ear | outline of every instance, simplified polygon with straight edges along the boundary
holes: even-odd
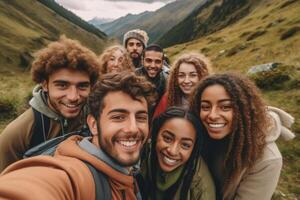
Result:
[[[96,121],[95,117],[90,114],[87,116],[87,123],[91,132],[93,136],[98,136],[97,123],[97,119]]]
[[[46,80],[44,80],[41,84],[43,91],[48,92],[48,84]]]

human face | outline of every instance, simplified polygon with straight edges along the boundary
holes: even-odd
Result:
[[[122,68],[121,64],[123,63],[124,59],[124,54],[119,50],[115,50],[110,56],[108,61],[107,64],[107,71],[108,73],[113,72],[118,72],[122,71]]]
[[[48,93],[48,105],[53,111],[67,119],[74,118],[79,115],[80,112],[85,103],[88,96],[90,92],[90,88],[91,88],[89,76],[86,72],[81,71],[72,69],[62,68],[49,75],[48,80],[42,83],[43,90]]]
[[[134,59],[140,58],[144,47],[143,46],[142,42],[141,41],[134,38],[129,38],[131,39],[128,39],[126,48],[131,58]]]
[[[194,65],[189,63],[181,63],[179,67],[178,76],[178,84],[182,92],[187,96],[191,94],[194,89],[196,85],[199,80],[198,74]]]
[[[146,51],[144,56],[143,63],[144,66],[146,70],[148,75],[150,78],[154,78],[161,72],[163,61],[163,54],[164,53],[155,51],[149,50],[151,51]]]
[[[160,168],[165,172],[170,172],[174,170],[180,166],[186,163],[190,157],[196,140],[196,133],[195,129],[191,123],[187,120],[182,118],[172,118],[164,123],[159,132],[157,138],[156,148],[156,152]]]
[[[223,86],[216,84],[217,85],[208,86],[203,92],[201,97],[200,116],[201,119],[208,132],[209,136],[213,139],[218,140],[222,139],[228,135],[232,132],[233,116],[233,109],[232,100],[226,91]]]
[[[101,113],[99,122],[96,122],[94,118],[88,117],[88,124],[93,134],[98,140],[100,148],[104,151],[118,163],[122,166],[129,167],[138,162],[141,150],[149,134],[148,119],[148,112],[147,103],[144,97],[139,98],[139,101],[133,99],[127,94],[118,90],[117,92],[110,92],[104,97],[103,102],[104,107]],[[98,133],[97,124],[95,123],[99,123],[100,130]]]

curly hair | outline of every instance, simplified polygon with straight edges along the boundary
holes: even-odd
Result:
[[[140,101],[139,97],[143,97],[147,100],[148,108],[152,106],[155,101],[156,97],[156,91],[153,85],[148,81],[144,78],[146,77],[134,75],[136,73],[123,71],[119,73],[109,73],[104,75],[95,85],[91,93],[88,98],[88,105],[91,115],[98,119],[100,116],[104,107],[103,100],[108,93],[111,92],[121,91],[129,95],[132,99]]]
[[[125,48],[120,45],[113,45],[115,46],[111,46],[105,49],[103,52],[99,57],[100,67],[100,72],[101,74],[105,74],[108,73],[107,65],[109,60],[113,53],[119,50],[122,54],[123,54],[124,58],[121,64],[121,71],[126,70],[131,71],[133,72],[135,68],[134,67],[131,59]]]
[[[229,142],[224,162],[224,168],[226,172],[225,177],[225,183],[222,188],[223,192],[227,189],[229,183],[237,178],[244,169],[251,168],[254,164],[262,155],[265,142],[266,131],[270,123],[268,119],[266,107],[261,98],[260,93],[256,86],[246,77],[240,74],[228,73],[226,74],[212,75],[205,78],[200,82],[194,91],[191,100],[190,110],[200,117],[201,107],[201,95],[206,88],[213,85],[222,85],[230,97],[233,105],[233,124],[232,131],[229,136]],[[208,154],[209,145],[203,150],[203,155]],[[205,142],[211,140],[206,133]],[[208,144],[214,144],[212,143],[205,143]]]
[[[211,72],[211,67],[210,62],[204,55],[197,53],[188,53],[182,55],[178,58],[176,59],[172,68],[171,69],[169,77],[168,86],[168,92],[167,107],[172,106],[181,106],[182,104],[182,99],[183,93],[180,88],[178,82],[178,77],[180,65],[183,63],[186,63],[194,65],[198,75],[199,80],[200,80],[204,77],[209,75]]]
[[[162,126],[169,120],[175,118],[182,118],[188,120],[192,124],[196,131],[196,140],[191,154],[185,166],[184,171],[181,175],[179,179],[175,184],[176,188],[173,190],[176,191],[182,181],[182,187],[180,193],[180,199],[186,199],[187,194],[192,182],[193,177],[196,171],[196,169],[200,155],[201,149],[203,145],[203,132],[205,132],[205,129],[201,123],[196,116],[192,113],[184,109],[179,107],[174,106],[169,108],[154,119],[153,124],[151,128],[152,141],[151,142],[151,150],[149,159],[150,163],[151,172],[147,171],[148,174],[145,176],[148,178],[146,184],[149,184],[150,191],[151,199],[155,199],[156,187],[156,175],[158,159],[157,157],[156,148],[158,134]]]
[[[48,46],[40,50],[35,53],[35,58],[32,64],[31,71],[32,78],[36,83],[40,83],[48,79],[51,74],[60,69],[64,68],[82,71],[88,74],[92,85],[97,81],[99,74],[99,64],[96,55],[92,51],[85,47],[81,45],[78,41],[69,39],[63,35],[62,35],[58,41],[52,42],[48,44]]]

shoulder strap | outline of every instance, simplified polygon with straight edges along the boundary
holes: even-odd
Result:
[[[96,195],[96,200],[108,200],[112,199],[111,190],[108,180],[107,176],[100,171],[96,169],[90,164],[86,162],[84,162],[87,166],[91,172],[94,178]]]
[[[34,122],[32,131],[32,135],[29,148],[31,148],[45,141],[46,141],[47,138],[49,133],[50,125],[50,118],[33,108],[32,108],[34,115]]]

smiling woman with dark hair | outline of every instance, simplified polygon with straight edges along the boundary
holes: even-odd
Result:
[[[202,145],[202,137],[204,129],[197,118],[189,112],[179,107],[170,107],[154,120],[151,132],[152,136],[151,145],[147,159],[143,162],[142,173],[145,181],[141,185],[141,189],[145,199],[153,199],[157,200],[164,199],[170,199],[175,200],[179,199],[186,200],[194,200],[199,199],[208,200],[215,199],[215,190],[213,182],[207,167],[205,163],[200,156],[200,152]]]

